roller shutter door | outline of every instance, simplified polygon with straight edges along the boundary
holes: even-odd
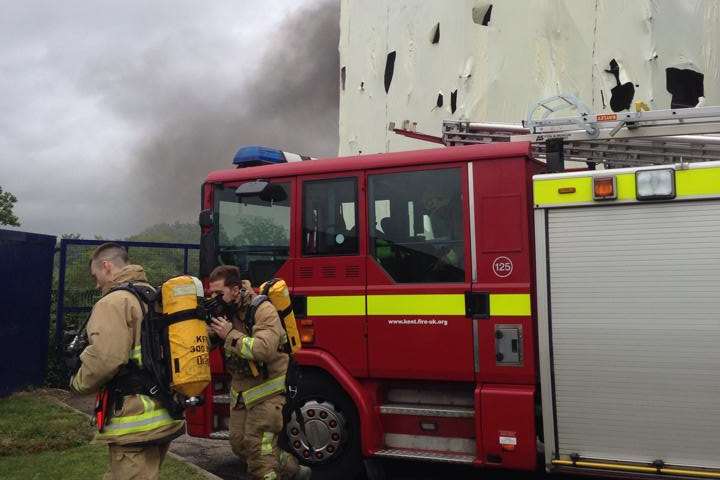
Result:
[[[558,449],[561,454],[578,453],[581,457],[641,462],[661,459],[668,464],[720,468],[720,201],[701,201],[557,209],[547,211],[550,311]]]

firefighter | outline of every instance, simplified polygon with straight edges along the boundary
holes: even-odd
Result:
[[[95,393],[102,389],[112,391],[125,365],[130,361],[142,363],[140,347],[140,324],[143,318],[143,312],[139,301],[132,293],[123,290],[109,292],[113,287],[128,282],[147,284],[147,279],[142,266],[129,264],[127,251],[118,244],[104,243],[93,252],[90,262],[90,272],[103,296],[94,306],[86,328],[89,343],[80,356],[81,365],[71,380],[71,389],[80,394]],[[184,422],[173,418],[158,402],[146,395],[130,394],[111,397],[106,409],[101,413],[108,419],[93,441],[108,444],[110,456],[109,470],[103,478],[107,480],[142,479],[151,480],[159,478],[160,469],[171,440],[184,432]]]
[[[228,305],[227,311],[230,321],[223,317],[212,319],[211,329],[224,343],[227,370],[231,373],[230,445],[234,453],[246,461],[251,479],[261,480],[288,479],[304,480],[310,478],[311,472],[309,467],[299,465],[293,456],[278,447],[277,438],[283,427],[283,409],[285,402],[285,379],[290,357],[279,349],[286,336],[278,314],[270,302],[259,303],[253,319],[245,318],[255,295],[249,282],[241,279],[239,268],[232,266],[219,266],[211,274],[209,280],[209,290],[212,296]]]

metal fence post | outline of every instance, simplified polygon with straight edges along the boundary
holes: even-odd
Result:
[[[60,250],[59,278],[56,311],[56,329],[55,333],[56,337],[56,347],[61,348],[63,339],[62,335],[64,324],[64,310],[65,270],[67,258],[66,257],[67,246],[66,239],[61,239]]]
[[[190,249],[186,248],[184,250],[184,263],[183,272],[184,274],[188,274],[189,254],[189,250]]]

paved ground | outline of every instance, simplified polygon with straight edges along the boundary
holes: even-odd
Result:
[[[385,470],[388,480],[445,480],[449,479],[502,480],[516,479],[531,480],[572,480],[567,476],[547,476],[543,474],[534,475],[523,473],[483,471],[466,467],[447,465],[400,461],[383,461],[379,463]],[[244,464],[232,453],[226,440],[215,440],[195,438],[185,435],[173,441],[170,451],[191,463],[225,480],[247,480]],[[94,397],[80,397],[71,395],[68,391],[51,389],[45,391],[74,408],[89,414],[94,410]],[[583,480],[593,480],[585,476]]]

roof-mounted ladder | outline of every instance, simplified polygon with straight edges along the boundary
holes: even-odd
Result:
[[[562,169],[563,160],[586,162],[592,168],[597,164],[614,167],[720,160],[720,107],[700,107],[680,109],[594,114],[582,102],[570,95],[561,95],[538,102],[522,124],[515,124],[443,121],[442,143],[448,146],[498,142],[530,142],[536,157],[545,158],[551,171]],[[555,117],[556,112],[573,108],[577,114],[572,116]],[[638,101],[635,106],[640,110],[648,107]]]

